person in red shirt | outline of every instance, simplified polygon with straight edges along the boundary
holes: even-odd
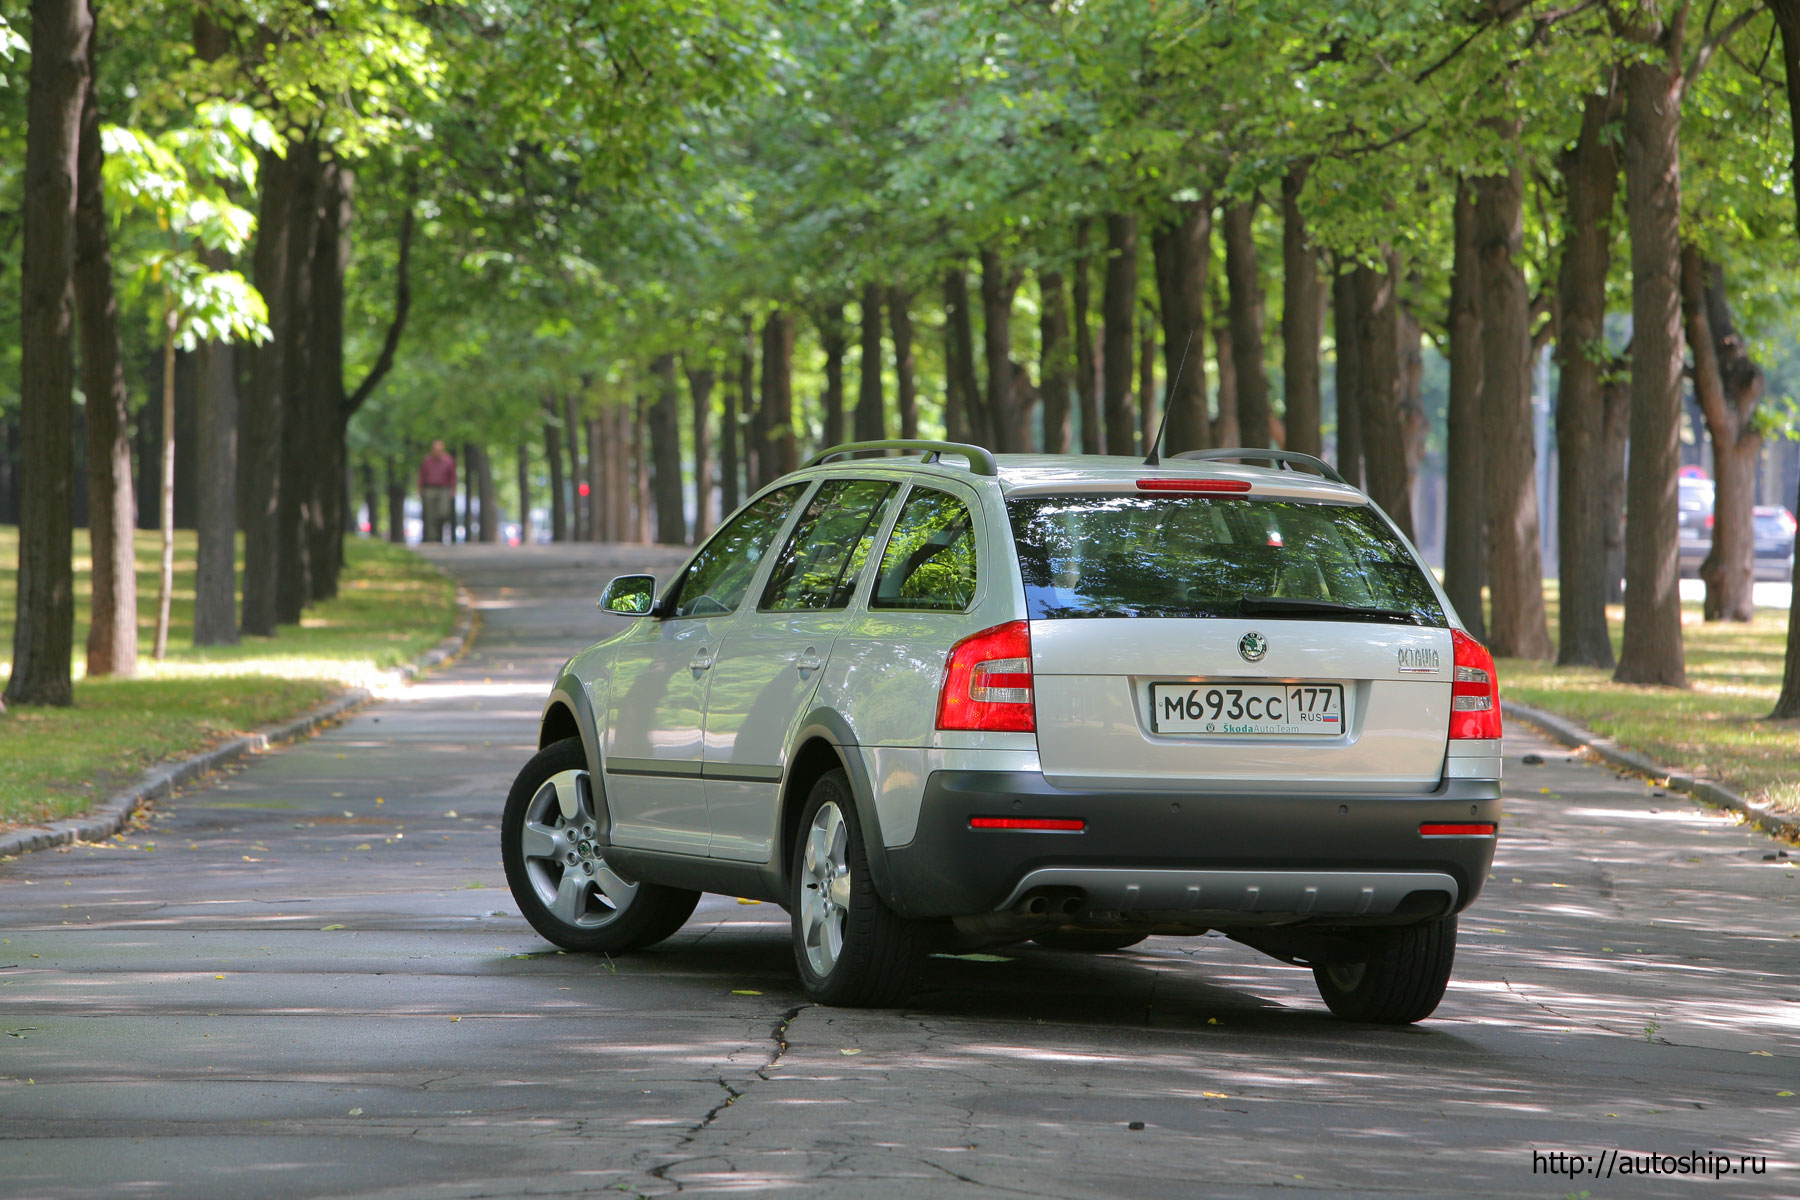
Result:
[[[442,439],[432,441],[430,452],[422,460],[419,471],[419,482],[423,512],[423,537],[426,542],[442,542],[447,531],[451,542],[455,541],[454,518],[454,498],[457,481],[457,466],[455,458],[447,452]]]

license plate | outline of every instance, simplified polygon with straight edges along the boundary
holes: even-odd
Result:
[[[1158,683],[1151,685],[1152,725],[1155,732],[1182,734],[1337,736],[1344,731],[1343,687],[1339,684],[1307,683],[1260,684],[1235,683]]]

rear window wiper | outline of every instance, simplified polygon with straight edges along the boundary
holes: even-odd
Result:
[[[1359,606],[1324,600],[1287,597],[1262,596],[1258,597],[1242,597],[1238,602],[1239,615],[1247,616],[1268,615],[1304,616],[1313,615],[1413,624],[1423,624],[1418,614],[1410,610]]]

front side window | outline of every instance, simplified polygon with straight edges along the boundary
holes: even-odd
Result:
[[[796,484],[773,491],[752,501],[715,534],[700,551],[680,581],[670,617],[715,616],[732,612],[743,598],[757,567],[805,486]]]
[[[886,547],[870,604],[870,608],[934,611],[965,611],[974,599],[977,577],[975,534],[970,512],[962,501],[942,491],[915,487],[902,509]]]
[[[846,607],[897,486],[892,483],[874,480],[833,480],[823,484],[807,506],[775,564],[762,604],[769,611],[820,610]]]
[[[1098,617],[1290,617],[1296,619],[1340,618],[1439,626],[1447,622],[1429,582],[1399,537],[1368,507],[1190,495],[1105,494],[1014,498],[1008,504],[1030,616],[1034,619]]]

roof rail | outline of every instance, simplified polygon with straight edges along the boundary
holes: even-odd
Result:
[[[1337,470],[1320,458],[1299,452],[1250,447],[1236,447],[1187,451],[1172,455],[1173,460],[1205,461],[1239,459],[1266,459],[1289,471],[1304,466],[1331,481],[1348,486],[1347,482]]]
[[[968,459],[971,472],[976,475],[997,476],[997,465],[992,453],[984,447],[959,442],[913,439],[880,439],[841,444],[818,452],[803,463],[803,468],[820,464],[834,458],[861,452],[885,450],[919,451],[924,453],[924,461],[928,463],[936,461],[945,453],[960,454]]]

